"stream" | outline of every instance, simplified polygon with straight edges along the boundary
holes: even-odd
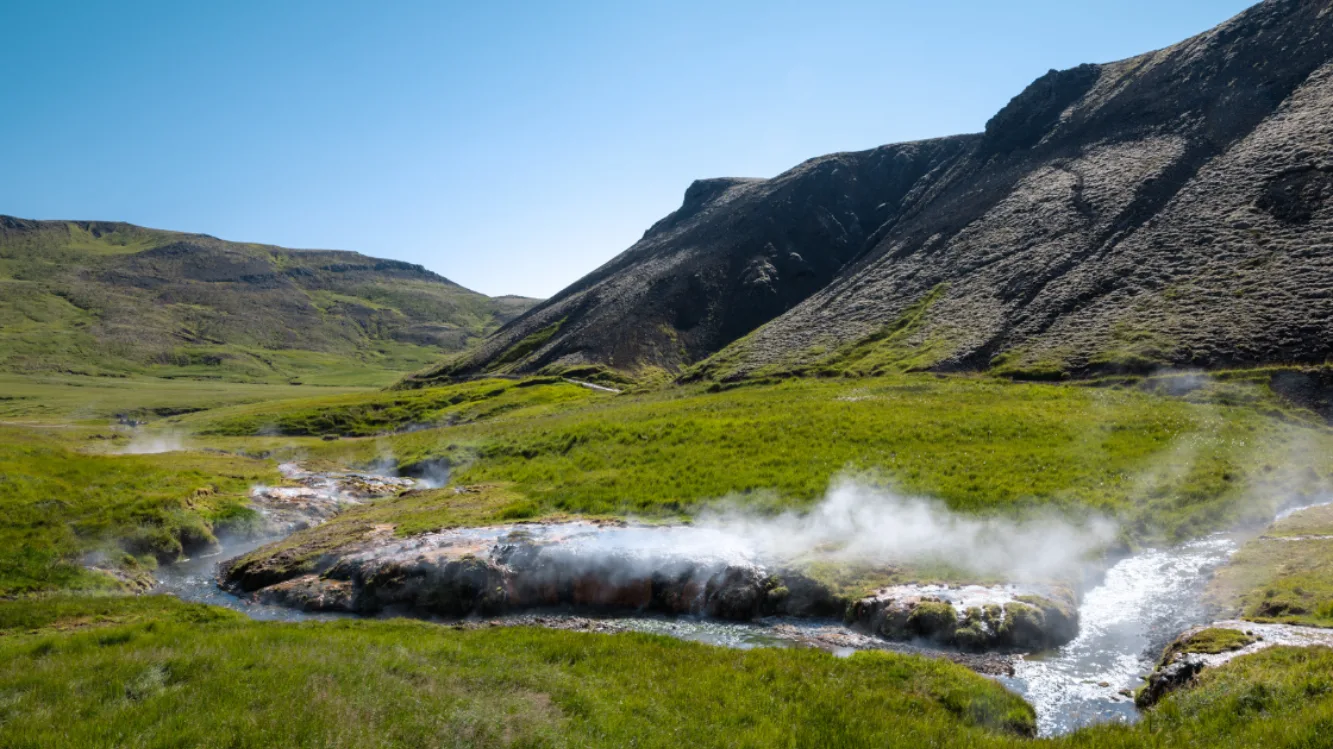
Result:
[[[1108,569],[1102,581],[1085,593],[1079,606],[1080,626],[1076,638],[1056,651],[1022,655],[969,655],[921,643],[892,642],[855,631],[838,621],[771,617],[751,622],[725,622],[702,617],[657,615],[589,616],[556,610],[465,621],[462,626],[530,625],[606,632],[640,631],[733,648],[774,647],[819,647],[841,656],[872,649],[942,656],[993,676],[1035,706],[1041,736],[1060,735],[1094,723],[1138,720],[1132,697],[1123,694],[1140,686],[1165,645],[1187,628],[1208,621],[1199,598],[1210,573],[1237,549],[1237,541],[1230,536],[1216,535],[1167,550],[1146,550],[1120,560]],[[223,591],[216,581],[218,563],[246,553],[286,534],[277,532],[266,539],[226,542],[219,551],[161,568],[157,590],[186,600],[228,607],[260,620],[288,621],[327,620],[353,616],[348,614],[307,612],[283,606],[260,603]],[[394,487],[411,482],[407,479],[392,479]],[[337,493],[329,501],[344,501]],[[367,474],[348,474],[363,480]]]

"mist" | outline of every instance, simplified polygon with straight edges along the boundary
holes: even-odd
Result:
[[[694,523],[684,526],[631,525],[627,527],[603,527],[590,533],[562,531],[560,525],[530,527],[523,531],[546,542],[545,557],[561,566],[591,565],[624,578],[682,565],[716,569],[730,564],[791,565],[797,567],[825,561],[854,566],[945,566],[956,571],[1015,582],[1039,582],[1065,578],[1114,542],[1119,525],[1101,515],[1077,519],[1049,510],[1016,517],[957,513],[938,500],[908,496],[852,478],[835,480],[823,499],[808,511],[766,515],[738,504],[724,503],[697,515]],[[559,543],[550,543],[565,532],[570,536]]]
[[[136,430],[133,435],[129,444],[117,450],[117,454],[139,455],[181,451],[186,449],[184,434],[176,432],[160,432],[148,434]]]
[[[763,517],[731,505],[711,510],[697,518],[696,527],[733,539],[759,558],[786,561],[831,561],[867,565],[892,564],[941,564],[967,572],[997,576],[1016,581],[1050,579],[1075,569],[1088,557],[1107,548],[1116,537],[1117,523],[1098,515],[1079,520],[1050,510],[1018,517],[985,516],[955,512],[936,499],[905,496],[857,479],[837,479],[820,503],[808,511]]]

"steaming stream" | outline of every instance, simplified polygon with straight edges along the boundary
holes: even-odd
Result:
[[[1118,720],[1132,722],[1139,716],[1131,698],[1121,694],[1121,690],[1134,691],[1153,668],[1162,649],[1185,629],[1207,621],[1199,596],[1210,573],[1237,549],[1234,539],[1217,535],[1170,550],[1149,550],[1122,560],[1109,569],[1103,582],[1086,593],[1080,606],[1080,629],[1077,638],[1053,653],[1027,656],[1017,660],[1014,676],[1001,681],[1027,699],[1037,710],[1041,735],[1063,734],[1089,724]]]
[[[1092,723],[1138,720],[1132,699],[1121,692],[1137,688],[1153,667],[1162,648],[1185,629],[1207,621],[1199,596],[1212,569],[1226,560],[1237,547],[1235,539],[1219,535],[1167,550],[1149,550],[1120,560],[1109,569],[1101,583],[1086,592],[1079,607],[1081,623],[1077,638],[1053,652],[1023,656],[990,656],[992,662],[1005,662],[1005,668],[987,670],[984,656],[968,656],[919,643],[897,643],[859,633],[833,621],[774,617],[752,622],[724,622],[688,616],[574,616],[567,611],[535,612],[498,618],[490,621],[598,631],[638,630],[728,647],[820,647],[843,656],[868,648],[937,655],[968,663],[986,673],[1001,673],[1011,661],[1014,672],[997,678],[1036,707],[1041,735],[1063,734]],[[177,563],[159,571],[159,590],[181,598],[239,610],[256,619],[288,621],[340,618],[349,614],[315,613],[242,599],[217,587],[216,565],[276,539],[272,538],[226,544],[219,553]],[[711,535],[717,530],[637,527],[613,529],[585,537],[582,542],[597,545],[618,537],[638,538],[646,547],[671,548],[677,553],[735,553]],[[307,478],[307,486],[335,486],[334,475],[308,474],[290,466],[285,473]],[[476,529],[461,532],[492,536],[498,529]],[[341,474],[360,480],[382,478],[361,474]],[[333,488],[325,499],[344,500]],[[410,479],[391,479],[398,486],[411,485]],[[550,527],[532,526],[538,534],[550,532]],[[688,542],[709,541],[707,550]]]

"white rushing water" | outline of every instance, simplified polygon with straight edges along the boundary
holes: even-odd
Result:
[[[1200,594],[1212,570],[1235,551],[1237,544],[1231,537],[1215,536],[1168,550],[1150,550],[1121,560],[1109,569],[1102,584],[1088,591],[1080,607],[1080,629],[1077,638],[1055,652],[1022,658],[1016,664],[1014,677],[1002,680],[1036,707],[1041,735],[1062,734],[1093,723],[1137,720],[1138,714],[1131,699],[1120,692],[1138,688],[1165,646],[1182,631],[1205,620]]]

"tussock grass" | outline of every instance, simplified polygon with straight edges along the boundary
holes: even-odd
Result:
[[[161,561],[173,559],[189,548],[203,548],[214,540],[214,532],[224,525],[244,526],[253,520],[246,493],[251,484],[278,479],[270,464],[246,458],[193,452],[152,455],[103,455],[74,452],[71,435],[0,426],[0,596],[54,588],[112,588],[111,579],[85,570],[85,562],[139,576]]]
[[[1270,417],[1249,406],[1197,402],[1137,390],[911,375],[861,380],[791,380],[709,392],[701,386],[545,404],[451,426],[374,439],[300,445],[301,454],[368,464],[387,453],[408,464],[430,459],[447,459],[459,484],[503,483],[535,503],[539,512],[681,517],[723,497],[765,510],[806,507],[821,498],[833,480],[849,471],[869,474],[903,492],[938,497],[959,511],[1020,512],[1043,506],[1107,513],[1121,520],[1132,542],[1159,542],[1189,537],[1239,522],[1267,519],[1279,498],[1318,489],[1330,474],[1333,437],[1311,425]],[[418,391],[423,399],[446,402],[474,384]],[[234,440],[232,447],[284,451],[281,441]],[[302,405],[302,414],[342,408],[358,398],[342,400]],[[1308,471],[1272,471],[1295,461]],[[268,418],[281,421],[286,413],[275,407]]]
[[[1250,620],[1327,627],[1333,627],[1333,506],[1323,506],[1302,511],[1276,524],[1261,536],[1249,542],[1216,574],[1209,587],[1208,596],[1212,603],[1231,615],[1239,614]]]
[[[726,650],[644,634],[600,635],[519,628],[460,630],[407,621],[291,625],[228,621],[183,623],[178,612],[150,622],[0,638],[0,745],[12,747],[96,746],[387,747],[452,746],[734,746],[972,746],[1033,730],[1033,710],[992,681],[945,662],[890,654],[861,654],[845,660],[811,650]]]

